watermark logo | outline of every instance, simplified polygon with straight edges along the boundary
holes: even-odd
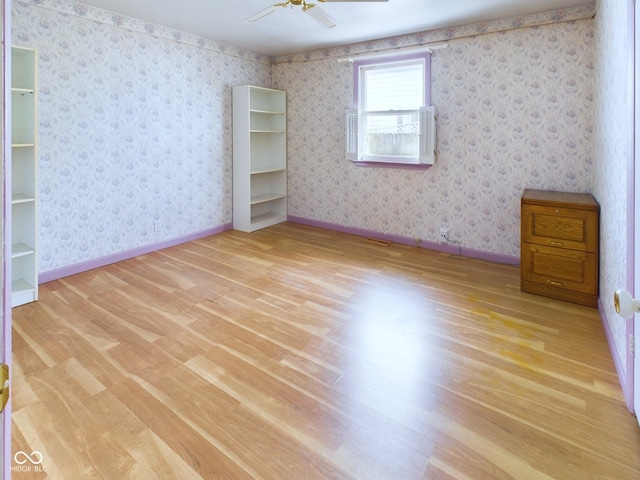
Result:
[[[38,451],[34,451],[29,455],[23,451],[18,451],[14,456],[14,461],[19,464],[22,465],[28,462],[30,462],[35,465],[38,465],[42,463],[43,458],[42,454]]]
[[[42,465],[43,459],[43,455],[38,451],[34,451],[29,454],[29,453],[22,451],[17,451],[14,456],[13,459],[16,464],[11,466],[11,472],[46,472],[48,468],[44,465]]]

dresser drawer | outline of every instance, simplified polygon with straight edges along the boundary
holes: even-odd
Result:
[[[598,275],[599,225],[599,205],[590,194],[526,189],[521,200],[521,291],[546,296],[597,308],[599,285]]]
[[[542,245],[594,253],[597,249],[598,241],[598,217],[597,212],[586,210],[573,209],[553,206],[522,205],[522,241]]]
[[[522,257],[521,272],[522,280],[526,282],[532,282],[550,287],[569,290],[582,293],[595,295],[598,289],[597,278],[597,256],[593,253],[525,243],[522,247]]]

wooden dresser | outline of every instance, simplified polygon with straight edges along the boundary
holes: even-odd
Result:
[[[590,194],[583,194],[526,189],[521,199],[521,291],[555,298],[597,308],[598,293],[599,205]]]

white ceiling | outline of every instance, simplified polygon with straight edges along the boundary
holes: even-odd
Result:
[[[253,24],[243,23],[244,19],[281,0],[80,0],[84,3],[231,45],[271,56],[282,55],[440,28],[474,23],[565,8],[594,4],[594,0],[390,0],[385,3],[341,3],[320,3],[316,0],[311,0],[337,21],[337,26],[331,29],[324,27],[302,11],[301,7],[282,8]]]

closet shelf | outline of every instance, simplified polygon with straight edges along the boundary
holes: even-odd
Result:
[[[16,258],[29,255],[32,255],[36,252],[33,248],[23,243],[20,243],[12,245],[12,250],[11,257]]]
[[[15,296],[21,296],[27,294],[32,294],[35,290],[34,286],[29,283],[23,279],[18,279],[13,281],[12,282],[12,294]]]
[[[262,203],[270,202],[276,200],[286,198],[286,194],[270,193],[269,194],[265,194],[253,196],[251,198],[250,205],[256,205]]]
[[[24,95],[31,94],[35,94],[35,89],[31,88],[16,88],[12,87],[11,90],[12,94],[13,93]]]
[[[285,222],[286,220],[286,215],[273,212],[266,212],[268,213],[258,215],[251,218],[251,223],[252,227],[256,230],[275,224]]]
[[[32,48],[13,46],[11,50],[11,131],[12,135],[11,172],[12,180],[8,182],[6,195],[10,196],[12,208],[11,215],[11,306],[14,307],[35,301],[38,297],[37,194],[38,196],[37,177],[38,170],[37,147],[37,51]]]
[[[259,175],[277,172],[282,172],[286,171],[286,167],[267,167],[265,168],[257,169],[250,172],[251,175]]]
[[[18,204],[35,202],[35,198],[32,196],[30,196],[22,194],[13,194],[11,200],[12,205]]]
[[[261,110],[256,109],[250,109],[250,113],[254,113],[272,115],[286,115],[286,112],[284,111]]]

